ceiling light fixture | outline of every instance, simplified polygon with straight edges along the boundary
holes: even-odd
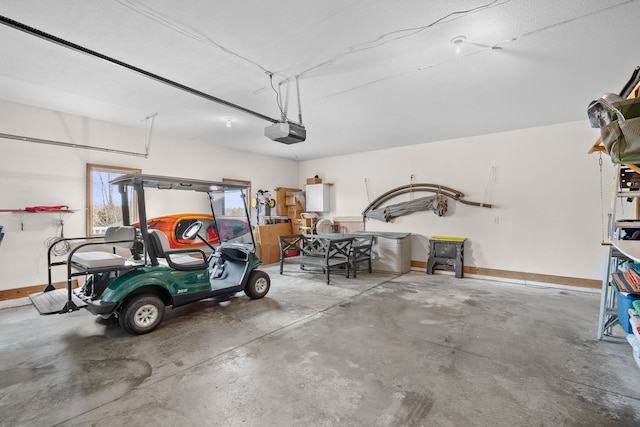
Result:
[[[226,118],[224,119],[225,121],[225,126],[228,128],[232,127],[231,126],[232,119],[230,118]]]
[[[453,38],[452,38],[450,42],[455,46],[455,51],[457,55],[459,55],[461,51],[461,45],[466,41],[466,37],[462,35],[460,35]]]

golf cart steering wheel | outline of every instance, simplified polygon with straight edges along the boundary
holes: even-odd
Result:
[[[185,229],[182,234],[181,239],[184,240],[192,240],[197,236],[199,237],[198,233],[202,227],[204,222],[200,221],[195,221]]]
[[[202,237],[199,232],[202,228],[203,222],[199,220],[195,221],[188,227],[183,231],[181,238],[184,240],[192,240],[197,237],[209,247],[215,253],[216,249],[208,240]]]

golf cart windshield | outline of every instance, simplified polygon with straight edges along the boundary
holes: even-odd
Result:
[[[246,213],[246,189],[225,189],[223,190],[210,192],[212,208],[220,243],[230,242],[235,243],[252,243],[251,228]]]
[[[136,193],[137,207],[141,230],[146,234],[147,213],[150,208],[147,204],[145,192],[149,191],[149,197],[159,189],[162,193],[162,202],[174,199],[163,191],[194,192],[208,200],[212,216],[207,223],[202,224],[198,227],[201,237],[206,238],[212,237],[203,234],[215,234],[215,240],[219,243],[239,243],[255,245],[254,237],[252,232],[247,204],[247,195],[248,187],[244,185],[218,182],[140,174],[128,174],[116,178],[110,183],[117,186],[122,196],[123,223],[130,226],[129,217],[129,208],[126,195],[133,189]],[[171,202],[170,207],[176,212],[185,212],[180,202],[175,203]],[[180,239],[183,232],[179,231],[177,238]],[[179,196],[176,200],[182,200]]]

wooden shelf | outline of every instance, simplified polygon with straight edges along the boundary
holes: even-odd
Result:
[[[25,209],[0,209],[0,213],[17,213],[21,215],[21,223],[20,225],[21,231],[24,231],[24,218],[21,214],[60,214],[73,213],[77,210],[61,209],[51,210],[29,211]],[[60,217],[60,221],[62,224],[62,217]]]

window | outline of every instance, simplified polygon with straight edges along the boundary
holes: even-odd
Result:
[[[245,215],[244,201],[242,200],[240,192],[227,192],[224,198],[223,215],[227,216],[244,217]],[[251,181],[223,178],[222,181],[231,184],[239,184],[248,186],[246,193],[246,198],[247,208],[250,208],[251,192]]]
[[[220,235],[220,242],[226,242],[249,243],[253,241],[250,233],[251,229],[250,223],[247,218],[245,209],[249,208],[248,201],[243,197],[250,198],[251,182],[242,180],[223,178],[223,182],[234,184],[242,184],[248,186],[246,192],[239,190],[228,190],[224,192],[221,208],[217,213],[216,217],[217,225]]]
[[[87,236],[98,236],[103,235],[109,226],[113,226],[122,225],[122,208],[121,197],[117,188],[109,184],[110,181],[121,175],[134,173],[141,173],[140,169],[127,168],[114,166],[109,166],[93,164],[87,164],[86,184],[87,192]],[[135,203],[132,192],[128,194],[131,214],[131,222],[137,221],[137,213],[135,207]]]

